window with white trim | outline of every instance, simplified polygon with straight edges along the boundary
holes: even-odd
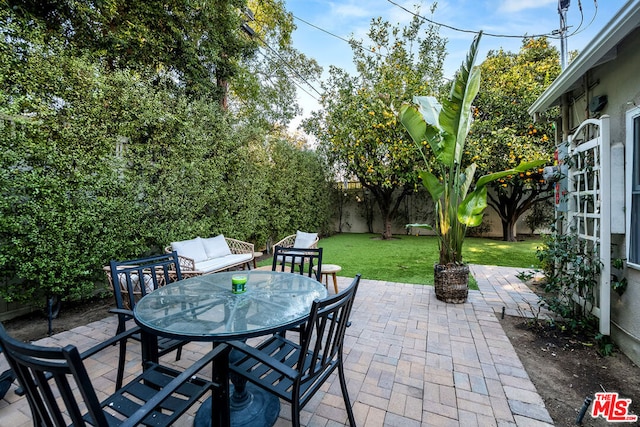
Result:
[[[631,208],[627,210],[627,246],[627,259],[628,263],[640,268],[640,108],[635,108],[627,112],[626,117],[626,156],[627,160],[626,164],[627,200],[626,206]]]

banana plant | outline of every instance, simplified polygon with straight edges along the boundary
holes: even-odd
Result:
[[[480,225],[484,211],[487,206],[487,184],[495,180],[525,171],[543,164],[544,160],[521,163],[515,168],[482,176],[475,183],[476,163],[463,167],[462,160],[466,140],[472,121],[472,103],[480,89],[480,68],[474,65],[481,34],[480,32],[473,41],[468,54],[453,82],[449,96],[440,104],[436,98],[428,96],[414,96],[412,104],[406,103],[401,106],[398,119],[409,133],[428,168],[418,173],[435,205],[436,216],[434,225],[426,224],[407,224],[407,227],[427,228],[434,231],[439,239],[439,265],[462,264],[462,248],[467,228]],[[426,149],[431,151],[432,156],[427,156]]]

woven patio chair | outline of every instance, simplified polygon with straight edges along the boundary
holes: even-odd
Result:
[[[274,251],[276,246],[279,246],[287,248],[295,247],[300,248],[317,248],[319,238],[317,233],[311,233],[303,232],[298,230],[295,234],[289,235],[272,245],[272,251]]]

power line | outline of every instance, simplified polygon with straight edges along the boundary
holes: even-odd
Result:
[[[290,80],[301,90],[311,97],[313,99],[318,102],[320,101],[313,95],[308,91],[305,89],[294,80]],[[266,59],[270,61],[272,60],[272,59],[260,50],[257,51]],[[273,82],[270,77],[270,76],[266,75],[267,79],[273,83]],[[311,86],[308,82],[305,81],[307,84]]]
[[[310,26],[328,34],[345,42],[350,43],[351,43],[351,41],[333,33],[316,25],[309,22],[297,16],[293,15],[294,18]]]
[[[390,3],[410,14],[416,17],[435,25],[443,27],[454,31],[473,34],[477,34],[481,31],[475,30],[464,29],[441,23],[425,17],[410,10],[406,8],[391,0],[386,0]],[[518,38],[522,39],[531,38],[547,37],[552,38],[556,38],[553,33],[540,34],[534,35],[519,35],[497,34],[493,33],[483,32],[483,36],[486,36],[500,38]]]
[[[598,12],[598,7],[597,0],[594,0],[594,14],[590,22],[584,28],[580,29],[580,26],[572,33],[567,36],[567,37],[571,37],[581,33],[588,29],[594,22]],[[580,10],[581,16],[583,15],[582,6],[580,0],[578,3]],[[581,17],[581,21],[582,23],[582,19]]]
[[[347,43],[351,45],[356,45],[362,49],[369,50],[364,47],[362,42],[352,39],[350,40],[329,31],[320,27],[301,18],[295,15],[291,15],[296,19],[310,26],[331,36]],[[388,56],[378,51],[372,51],[371,53],[383,58]]]
[[[304,76],[302,76],[298,70],[290,64],[289,64],[287,60],[281,56],[279,52],[271,47],[264,39],[256,34],[256,37],[271,51],[291,70],[306,84],[315,92],[321,97],[322,95],[312,84],[308,82]]]

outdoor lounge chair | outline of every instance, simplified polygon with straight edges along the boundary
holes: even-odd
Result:
[[[319,238],[317,233],[313,233],[303,232],[298,230],[295,234],[289,235],[272,245],[272,250],[274,251],[276,246],[282,246],[280,247],[290,248],[294,247],[299,248],[317,248]]]

